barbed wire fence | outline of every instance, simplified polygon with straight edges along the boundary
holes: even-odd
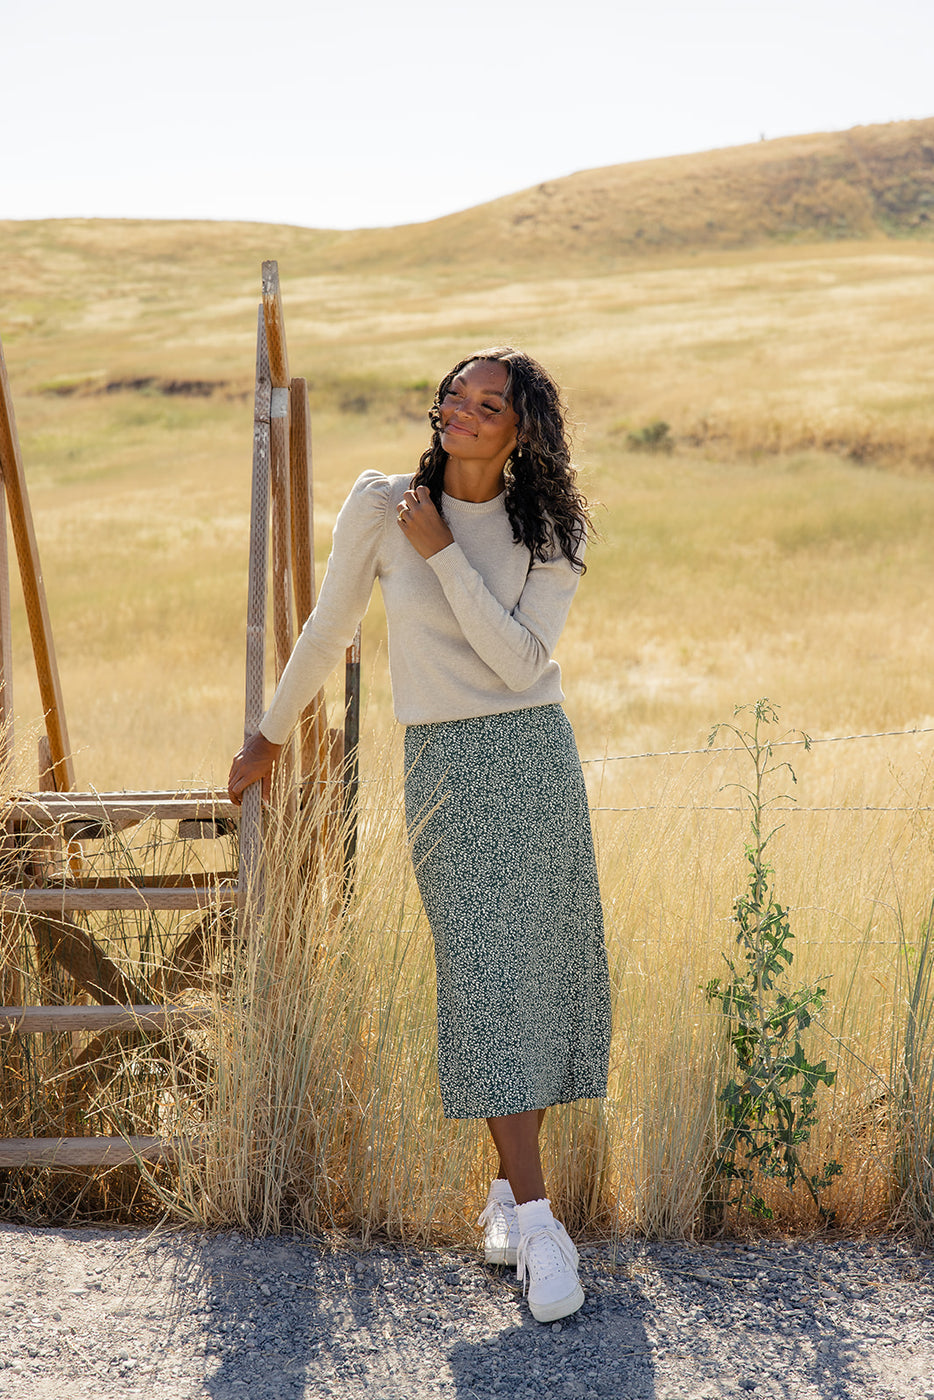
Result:
[[[934,726],[916,726],[912,728],[812,738],[797,737],[772,741],[771,748],[802,747],[934,734]],[[632,761],[737,753],[742,755],[747,751],[742,744],[607,755],[582,759],[583,766]],[[810,806],[793,804],[771,808],[776,813],[801,815],[822,812],[913,813],[934,811],[934,805],[909,804],[896,806],[886,805],[832,805]],[[688,803],[660,803],[623,806],[591,805],[591,812],[631,813],[657,811],[711,811],[742,814],[746,809],[743,805]]]

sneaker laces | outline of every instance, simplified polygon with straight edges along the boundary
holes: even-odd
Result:
[[[517,1280],[524,1284],[523,1295],[527,1292],[529,1283],[541,1282],[567,1271],[577,1271],[577,1251],[569,1237],[563,1232],[559,1232],[554,1225],[542,1225],[521,1236],[517,1251]]]
[[[507,1211],[510,1203],[495,1199],[490,1199],[480,1215],[477,1224],[481,1227],[491,1227],[495,1224],[501,1224],[504,1230],[508,1232],[510,1225],[510,1220]],[[516,1207],[512,1206],[513,1212]]]
[[[500,1224],[503,1229],[508,1231],[515,1218],[514,1214],[516,1206],[513,1194],[508,1182],[498,1180],[491,1183],[486,1204],[478,1219],[477,1225],[485,1228]]]

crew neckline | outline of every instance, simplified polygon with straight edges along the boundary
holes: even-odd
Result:
[[[442,492],[442,498],[445,511],[450,510],[467,514],[487,514],[502,508],[506,494],[504,490],[491,500],[480,502],[473,502],[450,496],[446,492]]]

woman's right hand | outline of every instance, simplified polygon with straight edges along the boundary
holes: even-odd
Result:
[[[264,800],[269,800],[272,767],[283,745],[270,742],[258,730],[247,739],[233,759],[228,778],[228,795],[235,805],[240,806],[243,792],[255,782],[262,780],[262,796]]]

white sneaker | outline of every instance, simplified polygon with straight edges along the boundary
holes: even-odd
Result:
[[[529,1203],[537,1208],[531,1218],[520,1215],[520,1238],[517,1253],[517,1274],[519,1282],[526,1281],[529,1305],[533,1316],[539,1322],[552,1322],[575,1313],[584,1303],[584,1293],[577,1274],[578,1252],[562,1224],[554,1219],[546,1202]]]
[[[484,1228],[484,1258],[487,1263],[501,1265],[516,1265],[519,1240],[519,1230],[513,1193],[508,1181],[503,1179],[496,1179],[490,1185],[486,1205],[478,1220],[478,1225]]]

